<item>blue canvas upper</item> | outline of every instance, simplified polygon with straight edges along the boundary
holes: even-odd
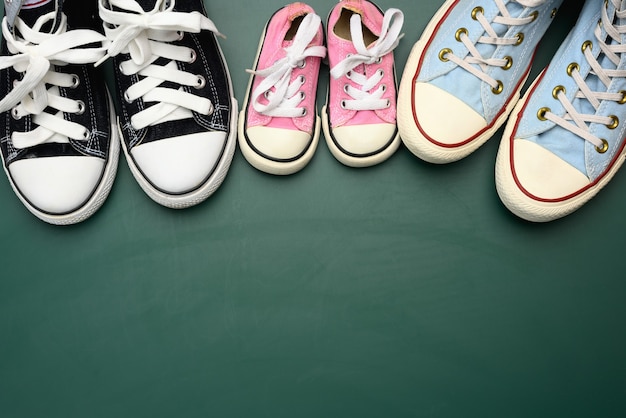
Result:
[[[515,139],[523,139],[534,142],[547,149],[582,172],[592,181],[602,175],[619,150],[626,133],[626,105],[609,100],[602,100],[597,111],[586,98],[576,98],[579,89],[573,77],[568,75],[567,68],[572,63],[578,64],[580,74],[593,92],[617,93],[626,90],[626,79],[622,77],[613,77],[608,89],[594,73],[582,50],[583,42],[591,41],[593,55],[606,70],[626,69],[626,54],[621,54],[618,68],[603,53],[595,32],[598,31],[601,40],[607,41],[606,26],[598,24],[603,8],[608,7],[608,15],[613,18],[613,25],[626,25],[626,20],[615,17],[615,7],[610,0],[607,7],[603,2],[596,0],[586,0],[577,23],[559,49],[528,102],[515,134]],[[566,110],[558,99],[553,98],[553,89],[558,86],[563,86],[567,97],[572,103],[578,112],[605,116],[614,115],[619,118],[621,124],[615,129],[609,129],[605,124],[588,123],[589,131],[598,138],[605,139],[609,145],[607,153],[599,153],[594,144],[548,120],[542,121],[536,116],[539,109],[546,107],[554,114],[561,117],[565,116]],[[626,45],[626,34],[622,32],[620,41],[622,45]],[[626,9],[626,0],[619,0],[621,10]]]
[[[528,70],[537,44],[552,21],[556,10],[563,0],[547,0],[537,7],[526,7],[513,0],[503,1],[512,18],[521,18],[529,16],[534,12],[538,12],[537,18],[532,22],[521,26],[510,26],[499,24],[493,24],[493,19],[500,15],[500,11],[494,1],[478,2],[474,0],[459,0],[453,7],[441,25],[435,32],[422,61],[418,82],[427,82],[448,92],[461,100],[485,118],[488,124],[492,122],[502,109]],[[508,56],[513,59],[513,66],[507,70],[500,67],[489,66],[485,72],[496,80],[502,81],[503,91],[499,94],[493,94],[491,86],[451,61],[445,62],[439,59],[440,50],[450,48],[456,56],[463,58],[471,55],[464,43],[456,40],[455,35],[460,28],[465,28],[469,38],[473,41],[483,58],[503,58]],[[520,45],[495,45],[475,42],[480,38],[488,35],[479,21],[472,18],[472,10],[479,6],[484,10],[484,15],[491,23],[499,37],[514,38],[520,33],[525,37]],[[475,68],[481,68],[476,64],[472,64]]]

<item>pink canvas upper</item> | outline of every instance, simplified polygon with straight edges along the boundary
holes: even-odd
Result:
[[[341,104],[343,100],[350,100],[351,98],[344,90],[346,84],[361,88],[345,76],[335,79],[330,76],[330,84],[328,106],[331,127],[355,125],[385,123],[396,124],[396,90],[394,70],[394,54],[390,52],[383,56],[379,62],[359,65],[352,70],[370,77],[380,70],[384,70],[384,76],[379,85],[386,85],[386,91],[382,97],[388,99],[390,104],[388,108],[375,110],[350,110],[342,108]],[[381,34],[381,29],[383,25],[383,13],[371,2],[364,0],[343,0],[335,6],[328,19],[327,42],[329,66],[333,68],[350,54],[358,54],[351,40],[341,38],[335,33],[335,28],[343,10],[345,9],[361,15],[362,25],[367,28],[378,38]]]
[[[316,110],[315,106],[316,94],[321,58],[308,56],[305,60],[305,65],[301,68],[295,65],[291,74],[290,81],[292,82],[301,76],[305,76],[305,82],[299,90],[304,93],[305,97],[299,106],[307,109],[306,115],[292,118],[284,117],[274,117],[265,115],[256,111],[251,104],[247,108],[247,127],[262,126],[287,129],[295,129],[309,133],[312,133],[315,121]],[[287,55],[285,49],[291,45],[293,41],[285,39],[295,19],[314,12],[312,8],[306,4],[297,2],[286,6],[275,13],[268,23],[260,55],[255,70],[260,70],[268,68]],[[309,46],[323,46],[324,42],[323,28],[320,23],[318,31]],[[252,86],[251,93],[262,82],[263,77],[255,74]],[[267,100],[262,96],[258,98],[260,104],[267,104]]]

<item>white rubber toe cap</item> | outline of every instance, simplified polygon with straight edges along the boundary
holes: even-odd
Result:
[[[355,155],[367,155],[381,151],[395,138],[396,130],[396,125],[384,123],[385,124],[379,124],[357,125],[337,127],[332,129],[332,133],[335,139],[342,151]]]
[[[74,156],[70,157],[48,157],[20,160],[11,163],[8,169],[15,186],[27,201],[37,210],[51,214],[65,214],[75,211],[85,204],[93,194],[99,183],[105,166],[105,161],[99,158],[83,156]]]
[[[305,152],[307,148],[311,143],[311,135],[305,132],[294,130],[259,126],[247,128],[246,134],[253,148],[258,152],[271,159],[289,160],[298,157]]]
[[[538,198],[545,199],[560,199],[578,192],[589,185],[590,181],[585,175],[575,168],[546,149],[533,142],[522,140],[514,140],[513,144],[514,148],[514,171],[517,179],[526,192]]]
[[[203,184],[218,163],[227,137],[225,132],[208,132],[160,140],[136,146],[131,150],[131,154],[137,166],[152,185],[166,193],[177,194],[188,192],[197,188]]]
[[[436,142],[447,145],[453,145],[466,141],[487,127],[487,123],[485,119],[468,105],[453,95],[431,84],[418,82],[415,86],[415,111],[419,124],[426,135]]]

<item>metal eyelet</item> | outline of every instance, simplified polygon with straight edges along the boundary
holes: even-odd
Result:
[[[191,49],[190,52],[190,58],[188,62],[190,64],[195,62],[197,58],[197,54],[195,50]]]
[[[569,64],[566,71],[567,71],[567,74],[571,77],[574,71],[578,71],[580,68],[578,64],[574,62],[570,64]]]
[[[184,37],[185,33],[182,31],[177,31],[176,34],[177,32],[177,37],[176,41],[181,41]]]
[[[450,53],[450,54],[453,53],[451,49],[447,48],[445,48],[440,51],[438,56],[441,61],[444,62],[448,62],[449,60],[450,59],[446,58],[446,55]]]
[[[128,104],[129,102],[129,104],[133,102],[133,101],[130,97],[127,90],[126,92],[125,90],[124,95],[124,99]]]
[[[593,49],[593,44],[589,39],[582,44],[581,49],[584,53],[588,47],[589,48],[591,52]]]
[[[513,63],[513,58],[509,56],[504,56],[506,57],[502,58],[506,60],[506,64],[501,67],[504,70],[508,70],[512,67]]]
[[[532,22],[533,22],[538,18],[539,14],[539,12],[537,11],[532,12],[529,16],[532,17]]]
[[[598,153],[603,154],[607,152],[609,148],[609,146],[608,142],[604,139],[602,139],[602,147],[600,147],[596,146],[595,149]]]
[[[22,117],[23,116],[19,115],[17,108],[12,108],[11,112],[12,118],[16,120],[20,120]]]
[[[89,130],[85,129],[85,131],[84,131],[82,136],[83,138],[81,139],[86,140],[87,140],[91,138],[91,132]]]
[[[78,100],[77,102],[78,110],[76,113],[78,115],[82,115],[85,111],[85,104],[82,100]]]
[[[206,85],[206,80],[202,75],[198,75],[197,78],[197,83],[194,87],[194,88],[199,89],[201,89],[205,87]]]
[[[468,30],[465,28],[461,28],[457,30],[455,34],[455,38],[458,42],[462,42],[462,40],[461,36],[464,35],[468,36]]]
[[[566,93],[566,90],[564,86],[560,85],[557,85],[553,90],[552,94],[553,98],[558,100],[558,94],[561,93]]]
[[[345,75],[345,76],[347,79],[351,79],[352,71],[348,71]]]
[[[384,77],[385,73],[383,69],[379,69],[378,72],[381,77]]]
[[[348,93],[349,85],[347,84],[345,84],[343,88],[343,91],[346,93]]]
[[[306,107],[304,107],[303,109],[302,107],[302,112],[301,117],[302,117],[306,116],[308,112]]]
[[[304,85],[306,81],[306,77],[304,75],[300,75],[299,77],[299,81],[301,85]]]
[[[383,59],[382,57],[378,57],[375,61],[374,63],[377,64],[381,64]]]
[[[503,89],[503,85],[502,81],[498,80],[497,81],[497,86],[491,89],[492,93],[498,95],[502,93]]]
[[[387,87],[384,83],[383,85],[381,85],[382,92],[385,93],[387,91]]]
[[[387,98],[386,105],[385,107],[388,108],[391,106],[391,101],[388,99]]]
[[[551,16],[549,16],[553,19],[556,15],[558,10],[559,9],[555,8],[551,11]]]
[[[612,122],[610,124],[606,125],[608,129],[614,130],[615,129],[619,126],[619,119],[618,117],[614,115],[610,115],[609,118],[610,118]]]
[[[345,110],[346,110],[346,101],[344,100],[343,99],[340,103],[340,107]]]
[[[263,95],[265,99],[269,100],[270,92],[271,94],[270,90],[266,90],[263,94]]]
[[[72,74],[72,86],[71,84],[70,88],[74,89],[78,87],[80,84],[80,79],[77,74]]]
[[[473,20],[477,20],[477,16],[480,12],[480,14],[484,14],[484,10],[483,8],[479,6],[474,8],[471,13],[471,16]]]
[[[521,44],[524,40],[524,34],[520,32],[516,34],[517,41],[515,42],[514,46],[517,46]]]
[[[302,91],[300,91],[299,94],[301,100],[304,100],[306,97],[306,93]]]
[[[539,109],[537,113],[537,116],[540,121],[545,121],[547,120],[546,115],[546,113],[551,111],[550,108],[544,107],[540,109]]]
[[[622,90],[619,92],[622,96],[622,98],[617,103],[621,105],[626,103],[626,90]]]
[[[305,60],[300,60],[302,61],[298,62],[297,67],[301,69],[304,69],[306,66],[307,65],[307,61]]]

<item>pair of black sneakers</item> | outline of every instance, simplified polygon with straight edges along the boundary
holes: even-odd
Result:
[[[183,208],[202,202],[220,186],[229,169],[236,143],[236,103],[227,66],[217,41],[218,31],[206,14],[202,0],[5,0],[5,16],[2,23],[3,36],[0,60],[0,111],[0,146],[4,168],[13,189],[28,210],[41,219],[51,224],[73,224],[88,218],[100,207],[110,192],[116,174],[120,143],[132,173],[141,187],[155,201],[170,208]],[[98,64],[112,58],[118,109],[117,113]]]

